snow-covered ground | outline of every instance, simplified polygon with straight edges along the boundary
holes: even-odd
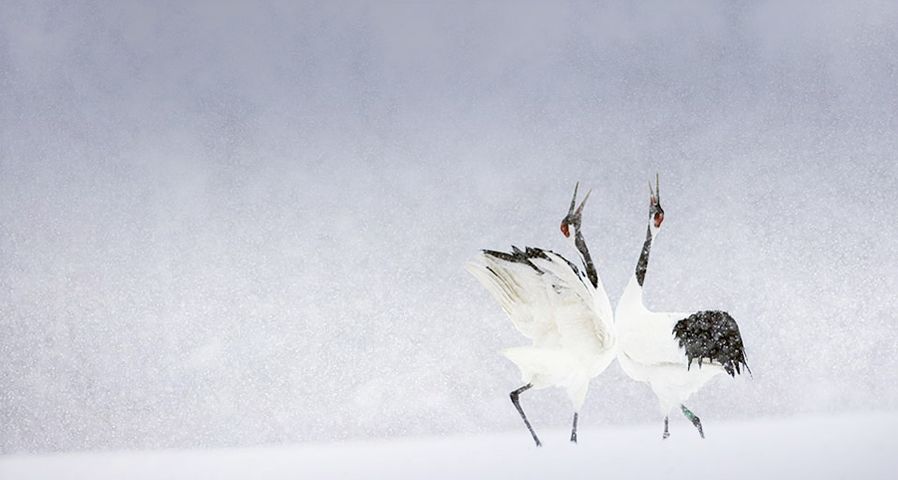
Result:
[[[580,430],[580,445],[568,444],[565,430],[541,430],[545,446],[537,450],[524,430],[490,435],[408,439],[400,440],[227,449],[83,453],[0,457],[0,479],[244,479],[348,478],[433,479],[501,478],[526,479],[594,479],[763,478],[895,478],[898,471],[898,412],[821,417],[806,417],[727,422],[705,421],[708,438],[703,442],[689,424],[681,419],[672,422],[672,437],[665,442],[660,439],[661,424],[606,428],[594,426]]]
[[[371,476],[418,455],[429,473],[491,468],[531,471],[599,465],[647,469],[707,448],[716,457],[766,465],[764,444],[732,445],[761,436],[762,426],[723,425],[751,412],[780,417],[809,412],[898,411],[898,251],[895,197],[898,192],[898,1],[527,1],[118,1],[0,0],[0,453],[245,446],[469,432],[510,432],[507,437],[261,450],[147,453],[0,460],[5,471],[143,473],[208,471],[212,477],[271,468],[279,474],[340,468]],[[583,217],[584,235],[613,305],[633,275],[645,236],[649,180],[659,174],[666,220],[652,251],[645,301],[653,311],[725,310],[737,320],[754,377],[717,379],[691,401],[712,437],[698,448],[687,424],[655,455],[662,460],[633,466],[613,449],[656,444],[658,421],[644,432],[603,428],[612,421],[650,422],[657,407],[651,391],[614,366],[590,384],[582,446],[574,451],[544,430],[548,448],[534,452],[506,395],[520,384],[515,366],[495,352],[528,343],[463,265],[483,248],[542,247],[580,261],[559,230],[575,183],[593,191]],[[562,394],[546,391],[523,399],[537,426],[568,422]],[[801,458],[819,458],[823,439],[815,438]],[[413,464],[402,471],[422,477]]]

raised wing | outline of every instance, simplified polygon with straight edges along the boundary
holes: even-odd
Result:
[[[523,252],[514,246],[511,253],[486,250],[465,266],[494,297],[519,331],[533,341],[534,346],[547,348],[560,347],[575,350],[595,352],[610,348],[612,341],[612,321],[609,302],[603,288],[598,292],[573,264],[560,255],[550,251],[537,248],[526,248]]]

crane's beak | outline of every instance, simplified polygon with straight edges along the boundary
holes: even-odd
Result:
[[[569,209],[568,216],[571,217],[576,216],[581,214],[584,206],[591,193],[591,189],[585,196],[578,207],[576,207],[577,194],[579,185],[579,182],[577,182],[571,202]]]
[[[656,229],[660,227],[664,219],[664,211],[660,204],[659,176],[656,172],[656,183],[653,190],[650,181],[649,183],[651,198],[651,205],[654,225]]]
[[[576,211],[575,215],[579,217],[582,213],[583,208],[591,193],[591,188],[586,195],[584,197]]]
[[[561,222],[561,231],[564,236],[568,238],[570,237],[570,232],[569,228],[572,224],[576,230],[580,225],[580,218],[584,206],[591,193],[591,190],[585,195],[578,208],[576,204],[578,191],[579,187],[579,182],[577,182],[574,191],[568,213]]]
[[[572,216],[573,215],[575,210],[576,200],[579,185],[579,181],[575,184],[575,188],[569,209],[568,216]]]

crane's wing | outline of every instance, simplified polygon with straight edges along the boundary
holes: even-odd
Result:
[[[467,268],[494,297],[521,333],[532,340],[536,347],[561,347],[579,350],[604,350],[612,345],[612,320],[610,303],[601,285],[596,290],[572,262],[551,251],[528,247],[523,251],[514,247],[511,253],[486,250],[467,264]]]

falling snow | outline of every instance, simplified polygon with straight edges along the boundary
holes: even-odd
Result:
[[[593,190],[582,227],[613,304],[632,274],[644,238],[649,180],[659,171],[666,217],[645,283],[647,307],[662,311],[727,310],[738,322],[753,377],[718,377],[690,402],[710,433],[718,423],[808,415],[836,415],[898,410],[898,330],[894,311],[898,285],[898,228],[893,211],[898,187],[898,5],[886,2],[828,2],[533,4],[513,2],[230,5],[196,2],[73,5],[12,0],[0,18],[0,440],[5,455],[105,449],[197,448],[509,432],[529,441],[507,394],[519,385],[517,370],[496,351],[527,343],[462,265],[482,248],[542,247],[576,258],[558,230],[575,182]],[[613,366],[593,383],[580,421],[585,433],[643,423],[662,429],[653,394]],[[522,394],[521,400],[537,427],[564,428],[572,415],[561,391]]]

